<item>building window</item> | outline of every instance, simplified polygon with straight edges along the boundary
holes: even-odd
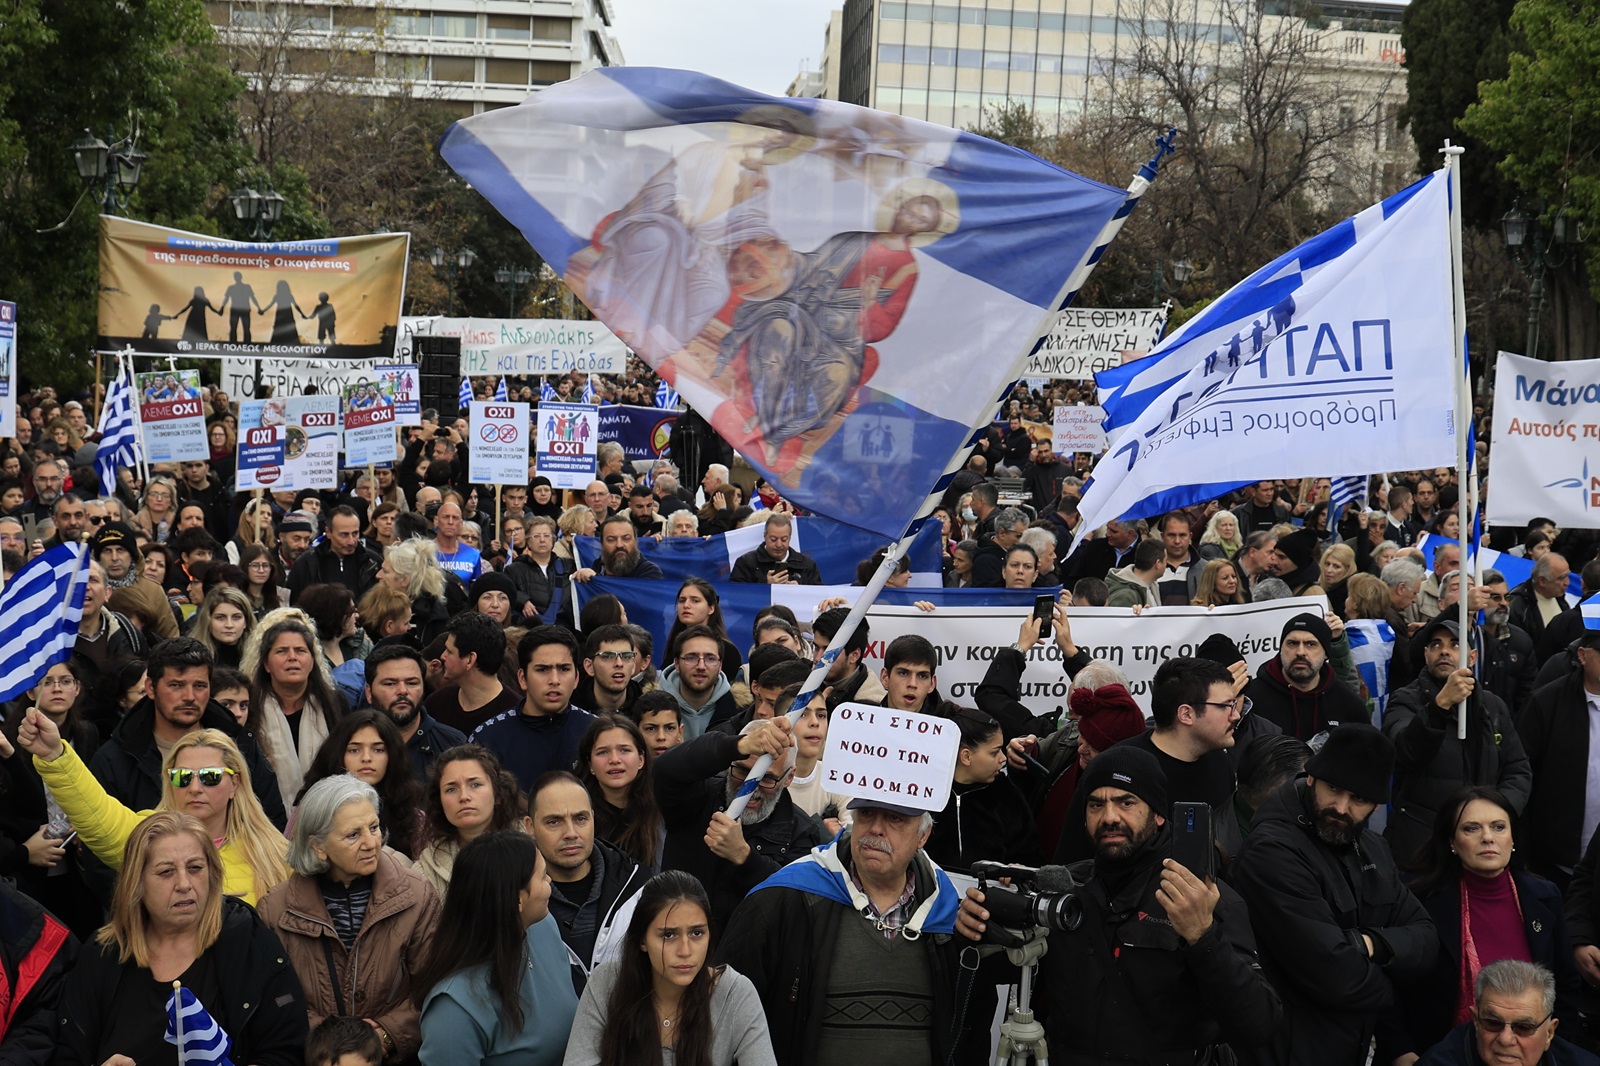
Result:
[[[432,61],[432,81],[476,82],[476,60],[468,57],[435,56]]]
[[[488,58],[485,62],[485,82],[493,84],[526,87],[529,83],[529,62],[525,60]]]
[[[434,36],[471,38],[477,36],[477,19],[475,15],[451,15],[435,14],[433,22]]]
[[[913,46],[909,45],[904,47],[904,62],[909,65],[920,66],[927,66],[929,59],[929,48],[925,46]]]
[[[529,20],[527,16],[513,16],[489,14],[487,18],[487,34],[490,39],[511,40],[530,40]]]
[[[432,21],[431,16],[412,13],[393,13],[388,16],[384,26],[386,32],[399,35],[427,37],[431,34]]]
[[[879,44],[878,57],[878,63],[900,63],[904,61],[904,46],[897,44],[885,44]]]
[[[886,2],[881,4],[880,13],[882,19],[904,20],[906,16],[906,4],[902,2]]]
[[[537,85],[546,85],[564,81],[572,76],[571,63],[542,60],[534,60],[531,64],[531,83]]]
[[[392,54],[385,57],[385,76],[402,81],[416,81],[427,77],[428,61],[426,56],[414,55],[396,55]]]
[[[907,3],[905,17],[907,21],[914,21],[927,22],[933,19],[933,9],[930,3]]]
[[[537,40],[560,41],[570,41],[572,36],[572,20],[568,19],[539,16],[533,16],[532,21],[532,37]]]

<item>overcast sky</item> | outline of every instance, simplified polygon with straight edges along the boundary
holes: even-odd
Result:
[[[781,96],[800,68],[818,69],[829,12],[843,6],[843,0],[612,0],[616,18],[614,29],[627,65],[673,67],[710,74],[758,91]]]

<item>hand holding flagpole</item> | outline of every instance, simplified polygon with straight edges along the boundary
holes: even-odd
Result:
[[[1471,413],[1466,355],[1465,304],[1462,257],[1460,162],[1464,149],[1447,141],[1441,151],[1445,158],[1445,168],[1450,186],[1449,234],[1453,293],[1453,354],[1460,361],[1457,372],[1455,401],[1458,482],[1470,481],[1470,470],[1467,452]],[[1466,583],[1466,554],[1464,549],[1461,556],[1458,613],[1459,648],[1463,666],[1470,658],[1470,637],[1472,633]],[[1471,530],[1468,491],[1459,491],[1458,496],[1458,534],[1464,546]],[[1465,741],[1467,734],[1468,699],[1457,704],[1457,738]]]

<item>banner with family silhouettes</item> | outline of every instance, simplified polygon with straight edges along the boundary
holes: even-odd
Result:
[[[399,233],[285,242],[239,242],[108,216],[100,217],[98,348],[106,352],[126,349],[154,354],[269,355],[374,359],[392,357],[405,284],[409,234]]]

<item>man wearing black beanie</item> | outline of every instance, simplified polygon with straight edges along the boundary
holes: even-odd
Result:
[[[1306,775],[1275,792],[1257,811],[1252,834],[1229,873],[1245,900],[1267,968],[1284,998],[1285,1022],[1271,1046],[1255,1060],[1261,1064],[1358,1063],[1365,1061],[1382,1011],[1395,1003],[1395,982],[1425,976],[1438,950],[1437,936],[1427,911],[1404,884],[1384,839],[1365,825],[1380,803],[1388,802],[1396,752],[1389,739],[1368,723],[1337,726],[1306,764]]]
[[[1053,930],[1039,973],[1047,1040],[1054,1057],[1071,1062],[1132,1061],[1155,1063],[1201,1061],[1202,1052],[1220,1043],[1243,1049],[1265,1045],[1277,1029],[1283,1006],[1258,962],[1248,914],[1239,895],[1223,883],[1203,879],[1168,857],[1173,836],[1164,813],[1169,810],[1166,778],[1154,755],[1123,743],[1101,753],[1085,768],[1073,809],[1086,811],[1085,824],[1094,847],[1094,859],[1071,866],[1084,914],[1076,930]],[[988,918],[981,893],[973,888],[962,903],[957,929],[977,940]]]

